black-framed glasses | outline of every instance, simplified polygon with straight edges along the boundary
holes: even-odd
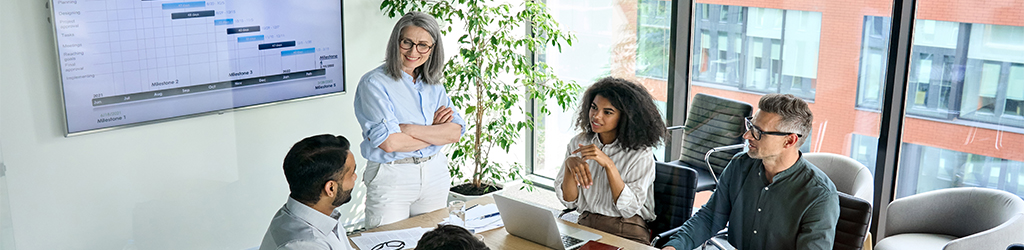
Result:
[[[775,131],[764,131],[755,125],[751,122],[752,117],[745,117],[744,120],[746,130],[751,132],[751,136],[758,141],[761,139],[764,134],[781,136],[785,136],[791,134],[796,134],[799,138],[803,136],[798,133],[787,132]]]
[[[404,248],[405,244],[403,241],[399,240],[392,240],[384,242],[378,244],[374,246],[371,250],[400,250]]]
[[[433,46],[428,44],[422,43],[418,44],[409,39],[401,39],[400,44],[400,48],[405,49],[410,49],[414,46],[416,47],[416,51],[422,54],[424,54],[429,53]]]

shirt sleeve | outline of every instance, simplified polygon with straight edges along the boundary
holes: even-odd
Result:
[[[566,147],[565,156],[563,159],[563,163],[556,176],[554,183],[556,195],[558,199],[566,208],[571,209],[576,209],[578,202],[582,196],[580,193],[581,189],[577,187],[577,199],[573,201],[568,201],[564,200],[564,193],[562,189],[562,184],[564,181],[566,167],[564,159],[570,158],[570,153],[577,148],[577,141],[578,136],[570,140]]]
[[[619,212],[621,217],[628,218],[638,214],[646,202],[648,190],[651,188],[655,177],[655,166],[653,154],[648,148],[644,150],[633,151],[637,153],[626,158],[628,162],[623,162],[623,166],[615,166],[625,171],[620,172],[620,176],[625,185],[617,200],[615,201],[615,205]]]
[[[820,250],[826,250],[833,249],[836,227],[840,211],[837,194],[833,192],[827,192],[824,194],[820,195],[808,209],[804,217],[800,222],[799,229],[796,240],[797,249]]]
[[[734,157],[723,171],[715,190],[707,203],[699,209],[697,213],[683,224],[682,229],[672,236],[665,246],[672,246],[679,250],[686,250],[696,248],[712,237],[719,231],[725,228],[729,218],[732,207],[732,200],[729,194],[732,188],[732,182],[742,182],[742,176],[737,177],[738,174],[735,165],[745,164],[741,157]]]
[[[451,122],[461,125],[460,137],[465,134],[467,127],[466,123],[462,115],[462,111],[458,109],[452,101],[446,90],[444,89],[443,85],[439,86],[441,95],[439,98],[440,99],[438,103],[447,107],[451,108],[453,112],[453,117]]]
[[[390,134],[401,132],[398,121],[395,115],[395,108],[384,86],[375,77],[372,72],[361,79],[357,88],[354,103],[354,112],[359,123],[362,129],[362,137],[374,147],[378,147],[387,139]]]

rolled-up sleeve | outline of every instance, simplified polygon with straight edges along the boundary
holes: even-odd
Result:
[[[577,199],[573,201],[566,201],[564,198],[564,192],[562,189],[562,184],[564,181],[565,172],[566,168],[564,159],[570,158],[570,152],[574,151],[578,147],[576,137],[567,144],[565,153],[565,157],[562,158],[563,162],[554,181],[556,195],[558,199],[566,208],[573,209],[577,208],[577,202],[583,197],[580,194],[581,189],[577,187]]]
[[[621,217],[627,218],[639,214],[639,210],[644,207],[647,197],[648,189],[650,189],[655,177],[655,166],[653,155],[650,150],[643,150],[644,153],[633,155],[627,165],[617,167],[623,170],[620,175],[625,185],[618,198],[615,203]]]
[[[357,119],[362,129],[362,137],[374,147],[378,147],[387,139],[390,134],[402,132],[399,126],[398,120],[395,116],[395,108],[382,84],[372,76],[368,75],[361,79],[356,91],[354,103],[354,111]]]

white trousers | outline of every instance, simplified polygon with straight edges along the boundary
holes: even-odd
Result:
[[[396,222],[417,215],[429,212],[446,207],[446,203],[451,179],[447,166],[448,161],[444,154],[438,154],[429,161],[418,164],[385,164],[368,161],[364,176],[364,183],[367,187],[365,221],[366,229],[371,229],[379,226]]]

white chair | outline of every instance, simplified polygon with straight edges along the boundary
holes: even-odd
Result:
[[[888,206],[883,238],[873,247],[878,250],[909,249],[941,249],[945,250],[976,249],[1004,249],[1013,244],[1024,243],[1024,201],[1018,196],[1005,191],[986,188],[962,187],[936,190],[909,196],[894,201]]]
[[[859,162],[849,157],[832,153],[806,153],[802,156],[808,161],[824,172],[836,186],[837,191],[842,192],[869,202],[873,204],[873,178],[868,168]]]

